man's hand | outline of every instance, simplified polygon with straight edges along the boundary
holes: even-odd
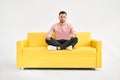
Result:
[[[50,41],[51,36],[49,33],[46,37],[48,41],[49,39]]]
[[[74,34],[70,34],[71,39],[72,38],[76,37],[76,35]]]

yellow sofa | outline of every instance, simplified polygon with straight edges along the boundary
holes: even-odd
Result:
[[[100,40],[95,40],[91,39],[91,33],[89,32],[77,32],[78,42],[75,46],[72,51],[68,50],[64,50],[52,51],[47,50],[47,45],[45,41],[46,36],[47,32],[29,32],[27,35],[27,39],[25,40],[21,40],[17,41],[17,54],[16,58],[17,68],[101,68],[102,60],[102,41]]]

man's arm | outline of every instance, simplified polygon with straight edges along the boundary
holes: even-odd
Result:
[[[70,28],[71,28],[70,34],[71,38],[76,37],[76,32],[73,26],[70,24]]]
[[[49,39],[50,41],[51,36],[52,38],[52,34],[54,31],[54,26],[52,26],[48,33],[46,37],[48,41]]]

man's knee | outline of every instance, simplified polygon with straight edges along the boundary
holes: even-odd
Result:
[[[46,38],[45,40],[47,44],[49,44],[52,38],[48,39]]]
[[[75,43],[77,43],[78,42],[78,38],[77,37],[73,37],[75,38],[72,38]]]

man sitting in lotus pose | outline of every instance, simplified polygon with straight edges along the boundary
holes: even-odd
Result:
[[[66,23],[67,15],[68,14],[64,11],[60,11],[59,14],[59,23],[54,24],[51,28],[46,37],[46,42],[48,45],[48,50],[64,50],[62,49],[72,50],[72,49],[76,44],[78,41],[78,39],[76,35],[75,30],[74,30],[72,25],[68,23]],[[56,39],[52,38],[52,34],[55,33],[56,37]]]

